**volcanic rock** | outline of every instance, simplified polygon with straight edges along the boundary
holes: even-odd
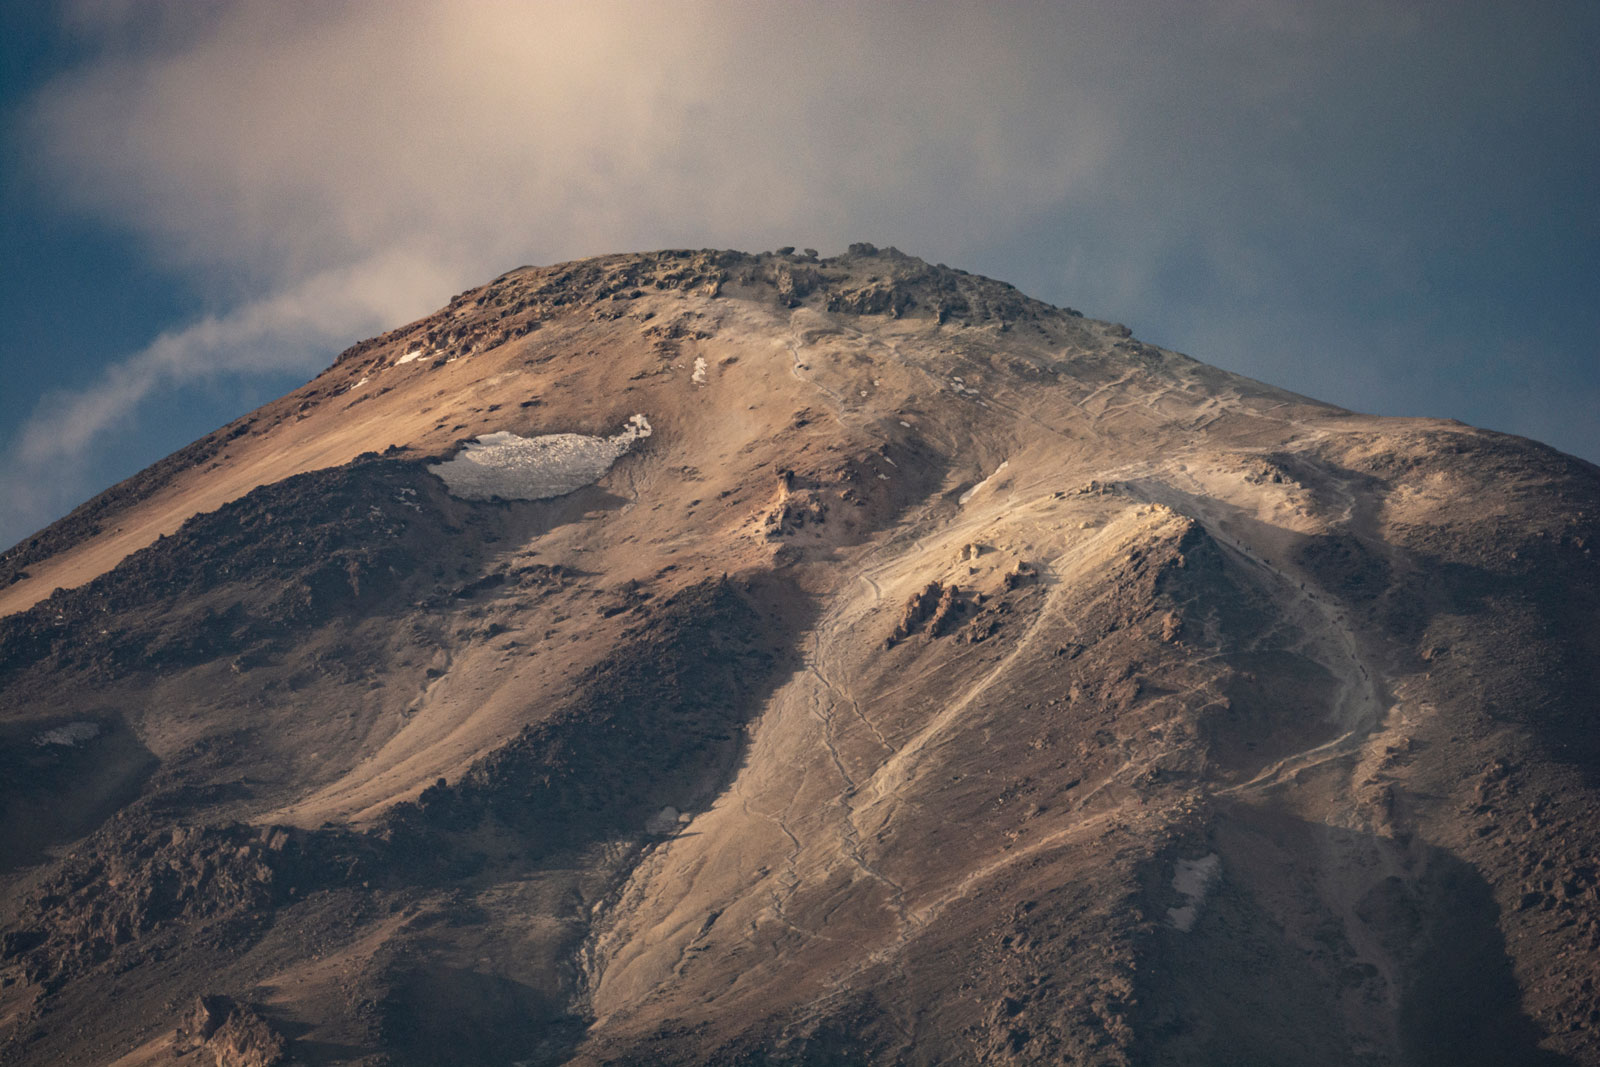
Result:
[[[422,319],[350,348],[312,381],[114,487],[0,558],[0,1064],[442,1064],[1600,1064],[1600,967],[1600,469],[1533,442],[1438,420],[1365,417],[1221,371],[995,282],[863,243],[841,257],[678,250],[515,269]]]

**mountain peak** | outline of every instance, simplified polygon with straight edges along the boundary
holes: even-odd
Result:
[[[512,353],[536,343],[535,332],[592,329],[612,342],[619,331],[637,330],[660,360],[648,373],[670,372],[673,352],[710,336],[739,307],[764,309],[778,331],[791,331],[809,315],[874,330],[894,322],[901,328],[1009,332],[1014,325],[1030,324],[1032,336],[1009,345],[1018,352],[1037,350],[1044,359],[1105,348],[1148,364],[1180,358],[1134,341],[1125,327],[1086,320],[1077,312],[1027,298],[1012,286],[868,244],[853,244],[845,254],[829,258],[787,250],[757,254],[712,250],[675,250],[602,256],[546,267],[521,267],[455,297],[435,314],[352,346],[338,355],[329,369],[298,391],[241,418],[101,494],[63,519],[0,556],[0,613],[19,609],[60,588],[80,584],[163,534],[172,534],[191,513],[184,502],[195,498],[172,490],[172,480],[224,455],[250,450],[268,430],[280,444],[266,469],[233,464],[196,503],[212,508],[264,482],[377,449],[404,447],[437,454],[482,432],[510,431],[529,422],[496,413],[510,403],[523,413],[546,402],[518,383],[535,361]],[[421,389],[414,376],[493,352],[445,375],[447,400],[437,405],[394,392],[400,378]],[[496,398],[425,430],[412,424],[423,410],[452,410],[469,391]],[[116,517],[156,496],[167,496],[170,506],[131,526]],[[585,416],[566,428],[599,432],[635,413],[608,409],[604,417]],[[343,422],[332,436],[290,432],[308,419]],[[634,388],[628,382],[593,382],[596,394],[612,396]],[[862,358],[885,358],[890,350],[880,347]]]
[[[931,317],[942,324],[1007,326],[1048,316],[1081,317],[1077,311],[1056,308],[1020,294],[1013,286],[941,265],[935,266],[896,250],[857,242],[842,255],[820,259],[813,250],[797,253],[791,248],[762,253],[710,250],[675,250],[602,256],[545,267],[523,266],[507,272],[486,285],[459,294],[439,313],[411,326],[353,346],[338,357],[339,361],[355,358],[377,345],[418,334],[436,341],[439,330],[464,315],[486,320],[480,337],[490,345],[525,334],[551,318],[584,309],[603,319],[621,313],[627,302],[651,292],[672,291],[773,302],[783,308],[806,307],[845,314]]]

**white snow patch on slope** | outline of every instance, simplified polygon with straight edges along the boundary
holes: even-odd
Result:
[[[958,506],[966,504],[976,494],[1008,467],[1009,461],[1002,461],[1000,465],[987,477],[964,492],[958,499]]]
[[[1220,855],[1213,853],[1196,860],[1181,860],[1177,862],[1172,882],[1173,888],[1188,898],[1188,903],[1180,907],[1168,909],[1168,917],[1173,927],[1185,933],[1192,929],[1205,898],[1220,877]]]
[[[33,739],[33,744],[39,747],[52,746],[75,747],[96,737],[100,731],[99,725],[92,722],[80,721],[71,723],[42,732]]]
[[[692,382],[696,384],[706,384],[707,380],[707,362],[704,357],[697,357],[693,367]]]
[[[619,433],[607,438],[576,434],[550,434],[526,439],[506,431],[480,436],[449,461],[431,466],[431,471],[440,477],[453,495],[468,499],[513,499],[534,500],[561,496],[598,481],[635,442],[651,435],[651,425],[643,414],[635,414]]]
[[[407,351],[396,360],[396,365],[401,365],[409,363],[419,358],[424,354],[424,347],[420,345],[417,347]]]

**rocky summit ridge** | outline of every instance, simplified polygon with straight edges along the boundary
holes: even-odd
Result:
[[[990,280],[864,244],[842,254],[667,251],[518,269],[455,298],[435,314],[347,349],[317,378],[114,487],[0,558],[0,1064],[944,1064],[1600,1064],[1600,729],[1599,470],[1542,445],[1450,422],[1361,416],[1219,370]]]

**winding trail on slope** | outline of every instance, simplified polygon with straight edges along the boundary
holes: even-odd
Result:
[[[1135,494],[1199,521],[1216,542],[1266,582],[1280,611],[1302,633],[1303,651],[1335,676],[1336,688],[1331,705],[1334,722],[1343,731],[1340,736],[1274,762],[1248,781],[1230,786],[1220,792],[1233,793],[1268,789],[1303,769],[1357,753],[1362,741],[1384,721],[1388,708],[1379,686],[1379,673],[1370,670],[1345,608],[1308,590],[1315,584],[1308,575],[1283,560],[1287,546],[1253,546],[1234,532],[1219,506],[1194,479],[1188,478],[1196,492],[1186,492],[1152,476],[1122,482]]]
[[[1187,493],[1150,477],[1125,485],[1201,522],[1218,543],[1272,585],[1279,610],[1302,631],[1301,650],[1331,672],[1338,683],[1331,708],[1340,735],[1275,761],[1247,780],[1215,791],[1216,795],[1245,799],[1296,785],[1302,771],[1359,758],[1370,738],[1384,730],[1390,710],[1382,685],[1383,673],[1370,667],[1346,608],[1309,590],[1316,585],[1311,576],[1282,561],[1289,545],[1253,546],[1232,532],[1216,501],[1193,481],[1200,493]],[[1359,915],[1359,904],[1373,884],[1385,877],[1402,873],[1395,850],[1377,850],[1377,865],[1373,866],[1374,852],[1351,829],[1362,822],[1353,782],[1347,780],[1336,789],[1332,818],[1318,820],[1314,882],[1323,905],[1340,918],[1343,930],[1357,958],[1372,966],[1384,985],[1387,1007],[1397,1011],[1403,989],[1401,964]],[[1358,518],[1360,499],[1347,478],[1337,485],[1344,507],[1333,527],[1350,527]]]

